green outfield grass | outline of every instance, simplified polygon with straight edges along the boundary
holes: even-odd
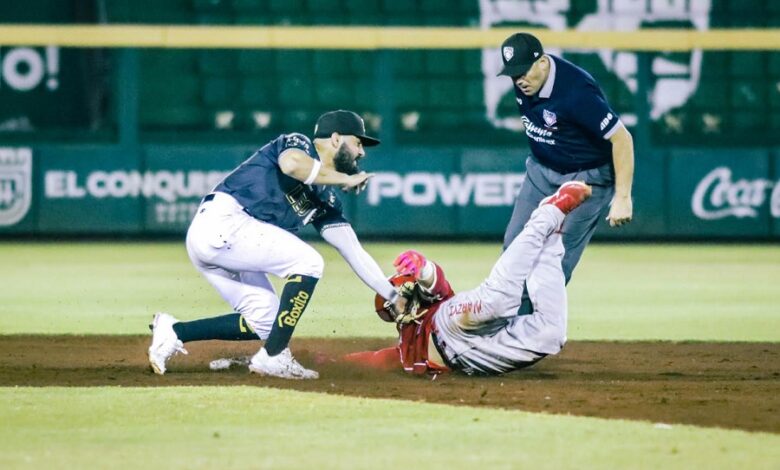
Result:
[[[586,418],[382,400],[373,400],[249,387],[184,387],[176,388],[22,388],[1,388],[0,467],[5,468],[334,468],[572,468],[776,468],[780,461],[780,436],[768,434]]]
[[[775,285],[780,276],[780,247],[768,245],[593,245],[588,248],[569,287],[570,311],[569,339],[764,341],[780,341],[780,291]],[[167,311],[184,320],[231,311],[229,307],[191,266],[182,243],[0,243],[0,255],[4,268],[0,274],[3,295],[0,334],[28,333],[117,334],[144,334],[150,316],[158,310]],[[326,260],[325,274],[296,334],[300,336],[394,336],[393,326],[378,322],[372,312],[372,292],[357,279],[337,253],[327,245],[316,244]],[[404,248],[415,247],[443,265],[456,291],[474,287],[486,276],[500,252],[499,244],[411,243],[373,243],[365,245],[389,274],[393,257]]]
[[[778,468],[780,464],[780,436],[677,425],[670,427],[644,423],[324,395],[256,387],[96,388],[19,388],[0,388],[0,468],[414,468],[418,466],[441,468]],[[749,341],[780,341],[780,290],[773,286],[780,277],[780,246],[638,245],[594,245],[589,247],[570,287],[570,339],[635,339]],[[153,312],[164,309],[185,320],[226,312],[230,309],[189,263],[182,243],[5,243],[0,243],[2,302],[0,309],[0,335],[20,333],[143,334]],[[331,248],[317,244],[326,259],[326,273],[295,335],[320,337],[373,336],[393,337],[393,326],[379,322],[371,311],[372,295]],[[389,274],[392,259],[402,248],[415,247],[443,265],[456,291],[474,287],[486,276],[500,251],[499,244],[380,243],[366,245]]]

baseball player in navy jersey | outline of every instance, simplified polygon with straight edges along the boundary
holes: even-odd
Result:
[[[563,271],[567,282],[594,232],[600,217],[608,211],[607,218],[611,226],[620,226],[631,221],[633,212],[631,196],[634,167],[633,140],[617,114],[609,105],[601,89],[590,74],[568,61],[545,53],[539,40],[531,34],[517,33],[505,40],[501,48],[503,67],[499,75],[508,76],[513,81],[517,104],[522,117],[531,152],[526,161],[526,178],[517,196],[513,212],[504,237],[504,249],[508,247],[527,222],[533,210],[542,199],[552,194],[564,182],[580,179],[593,187],[592,197],[567,218],[562,229],[564,246]],[[530,305],[523,304],[522,314],[530,311]]]
[[[416,374],[426,374],[454,370],[470,374],[501,374],[529,366],[548,355],[558,354],[566,341],[567,321],[567,298],[561,262],[564,252],[560,230],[567,216],[591,196],[592,188],[579,180],[563,184],[555,194],[543,200],[533,212],[524,228],[503,253],[484,282],[474,289],[455,294],[446,279],[442,268],[415,251],[409,250],[398,256],[394,263],[398,274],[391,280],[401,288],[401,294],[410,300],[399,316],[389,303],[379,298],[375,305],[381,318],[398,322],[399,346],[374,352],[363,352],[346,355],[347,361],[379,368],[398,367],[399,360],[405,371]],[[516,315],[526,288],[535,308],[530,315]]]
[[[265,344],[249,361],[250,371],[263,375],[294,379],[316,379],[319,373],[305,368],[294,359],[287,345],[294,329],[311,300],[316,285],[324,271],[323,257],[294,233],[310,222],[326,241],[335,247],[362,281],[379,294],[403,306],[405,299],[400,298],[375,261],[361,246],[351,226],[342,213],[342,206],[332,187],[360,191],[372,175],[360,171],[357,163],[365,154],[364,147],[379,145],[379,141],[366,135],[363,120],[354,112],[338,110],[322,114],[316,124],[313,141],[303,134],[294,133],[281,135],[258,150],[223,180],[203,200],[187,232],[186,248],[193,264],[233,308],[235,313],[183,323],[167,313],[156,313],[151,326],[153,335],[148,353],[150,365],[156,374],[165,374],[167,361],[178,352],[185,353],[184,342],[213,339],[232,340],[265,340]],[[266,274],[286,279],[281,295],[277,296]]]

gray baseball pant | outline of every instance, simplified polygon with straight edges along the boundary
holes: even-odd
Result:
[[[553,194],[565,182],[579,180],[591,185],[593,189],[592,196],[566,217],[562,228],[565,253],[562,263],[562,268],[567,284],[570,280],[573,271],[580,259],[584,250],[594,233],[601,218],[605,217],[614,194],[614,176],[610,165],[573,173],[561,174],[536,162],[532,157],[528,157],[526,164],[526,177],[516,199],[512,215],[504,235],[504,251],[521,231],[542,199]],[[531,314],[532,306],[525,295],[519,314]]]

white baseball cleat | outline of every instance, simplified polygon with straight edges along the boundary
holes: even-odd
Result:
[[[319,375],[317,371],[306,369],[294,359],[289,348],[285,348],[282,352],[275,356],[269,356],[263,346],[259,352],[252,357],[249,366],[249,371],[265,376],[270,376],[288,379],[294,379],[298,380],[305,379],[318,379]]]
[[[178,338],[172,326],[179,321],[169,314],[158,312],[154,317],[150,327],[152,330],[152,342],[148,350],[149,363],[156,374],[163,375],[166,371],[166,362],[172,357],[178,353],[188,354],[182,343]]]

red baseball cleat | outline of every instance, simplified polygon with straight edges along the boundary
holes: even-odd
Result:
[[[590,197],[592,193],[592,187],[581,181],[570,181],[560,186],[556,193],[542,200],[540,205],[551,204],[555,206],[565,214],[568,214]]]

